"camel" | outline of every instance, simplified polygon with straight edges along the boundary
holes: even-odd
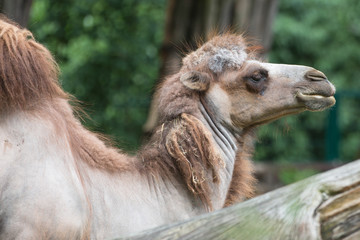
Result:
[[[205,213],[223,208],[252,197],[254,180],[251,158],[256,127],[284,116],[305,111],[321,111],[335,104],[335,88],[321,71],[305,66],[266,63],[256,59],[256,54],[241,35],[226,33],[214,37],[183,58],[183,65],[180,71],[164,80],[157,89],[159,124],[148,142],[134,155],[128,155],[113,147],[102,137],[89,131],[82,126],[72,105],[74,98],[62,90],[58,81],[59,69],[51,54],[46,48],[35,40],[31,32],[2,17],[0,21],[0,239],[108,239],[127,236],[162,225],[184,220]]]

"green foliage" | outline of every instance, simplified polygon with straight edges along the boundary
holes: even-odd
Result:
[[[158,50],[162,40],[166,0],[135,1],[131,0],[79,0],[75,1],[67,0],[61,1],[35,0],[32,8],[30,28],[39,42],[44,43],[55,56],[60,65],[62,72],[60,77],[64,88],[88,106],[86,110],[91,109],[89,114],[92,120],[86,123],[90,129],[100,131],[114,137],[125,150],[133,150],[139,145],[142,132],[141,126],[145,121],[153,87],[156,81],[159,67]]]
[[[348,94],[346,90],[356,91],[360,95],[360,43],[360,2],[356,0],[282,0],[280,4],[279,12],[275,22],[274,31],[274,42],[270,57],[271,62],[307,65],[312,66],[324,72],[337,88],[337,94],[338,119],[340,130],[340,160],[347,161],[360,158],[360,98]],[[259,142],[255,157],[259,160],[300,161],[321,160],[325,159],[325,141],[328,116],[330,110],[324,112],[316,113],[305,113],[283,119],[264,127],[259,130]]]

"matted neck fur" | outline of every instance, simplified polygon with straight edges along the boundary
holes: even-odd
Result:
[[[227,34],[215,37],[201,47],[184,58],[182,69],[176,74],[166,79],[158,88],[160,123],[150,140],[134,157],[106,145],[98,136],[84,128],[76,117],[69,103],[69,97],[58,84],[56,64],[51,55],[42,45],[36,42],[28,30],[20,28],[4,18],[0,22],[0,229],[0,239],[108,239],[126,236],[147,229],[182,220],[238,202],[252,195],[254,179],[249,159],[252,151],[253,128],[283,116],[307,110],[315,111],[324,109],[336,103],[333,97],[335,89],[321,72],[309,67],[262,63],[254,59],[242,36]]]

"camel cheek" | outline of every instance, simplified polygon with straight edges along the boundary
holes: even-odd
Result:
[[[216,84],[217,85],[212,86],[207,93],[207,98],[210,103],[212,103],[215,112],[216,111],[217,112],[216,116],[221,116],[222,120],[228,123],[230,123],[231,122],[230,117],[231,103],[230,98],[226,92],[220,86]]]

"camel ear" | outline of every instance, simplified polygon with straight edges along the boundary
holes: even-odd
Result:
[[[209,88],[210,82],[210,75],[206,73],[204,73],[197,71],[188,71],[190,72],[185,72],[185,73],[181,75],[180,80],[185,86],[193,90],[200,91],[205,91]]]

